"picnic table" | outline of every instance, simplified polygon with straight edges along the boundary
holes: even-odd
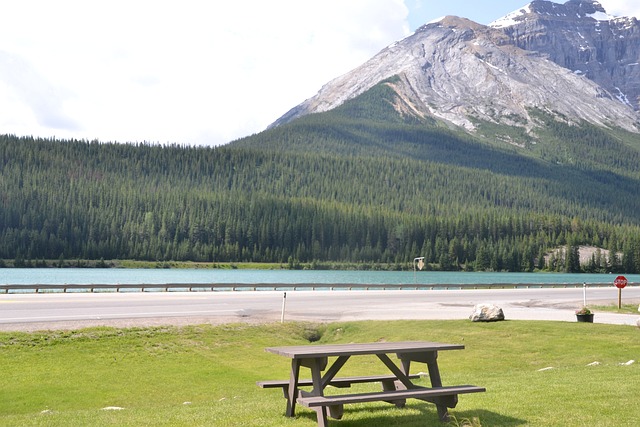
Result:
[[[486,388],[469,385],[443,387],[437,360],[439,351],[464,349],[464,345],[419,341],[410,342],[390,342],[272,347],[266,348],[266,351],[291,359],[290,379],[286,380],[276,380],[258,381],[258,386],[265,388],[282,388],[286,402],[286,416],[291,417],[295,415],[296,403],[317,411],[318,427],[327,427],[327,408],[332,418],[340,419],[343,414],[343,404],[379,401],[389,402],[399,407],[404,407],[407,397],[430,402],[436,405],[439,417],[443,421],[449,421],[448,408],[454,408],[457,404],[459,394],[485,392]],[[336,377],[350,357],[375,355],[386,367],[391,374],[351,377]],[[383,391],[349,394],[337,394],[325,395],[324,391],[328,385],[344,389],[355,383],[380,382]],[[431,384],[430,388],[414,384],[413,380],[420,375],[410,374],[411,362],[426,363]],[[311,379],[300,379],[300,367],[309,368]],[[388,355],[396,353],[400,363],[394,363]],[[310,391],[301,390],[301,387],[312,387]],[[328,366],[330,356],[334,362]]]

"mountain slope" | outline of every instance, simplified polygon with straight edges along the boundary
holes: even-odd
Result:
[[[363,93],[382,81],[396,75],[399,79],[393,86],[399,98],[404,99],[411,109],[399,113],[439,119],[471,131],[476,130],[477,120],[522,127],[529,131],[537,126],[528,109],[539,109],[556,115],[559,119],[574,123],[585,121],[602,127],[618,127],[634,132],[640,131],[639,116],[631,102],[619,93],[613,94],[595,80],[548,59],[547,54],[520,48],[517,43],[526,48],[533,48],[542,43],[524,43],[532,38],[531,31],[544,34],[546,21],[535,19],[536,26],[529,31],[519,24],[494,28],[480,25],[462,18],[447,17],[439,22],[427,24],[408,37],[384,49],[360,67],[326,84],[316,95],[291,110],[271,126],[277,126],[308,114],[330,110]],[[554,22],[553,32],[575,33],[572,20]],[[640,87],[640,77],[630,72],[624,89],[630,94],[635,93],[628,88],[635,84]],[[585,13],[580,19],[595,28],[594,19]],[[631,20],[630,32],[634,34],[638,27],[637,21]],[[593,2],[570,0],[571,4],[583,4],[593,6]],[[531,5],[551,3],[536,1]]]
[[[344,172],[345,181],[357,180],[354,170],[367,177],[364,183],[373,195],[381,182],[354,165],[361,163],[377,162],[383,159],[406,171],[398,180],[417,183],[424,201],[414,201],[414,211],[434,211],[429,200],[439,200],[438,214],[445,214],[447,205],[458,210],[503,210],[526,211],[533,208],[539,213],[589,217],[597,216],[601,220],[640,223],[640,217],[636,213],[640,206],[635,196],[640,185],[640,144],[635,134],[620,131],[614,135],[592,125],[571,126],[556,121],[552,115],[532,110],[531,114],[544,130],[539,131],[542,142],[523,148],[507,144],[489,144],[482,138],[440,125],[438,121],[397,114],[402,101],[392,87],[393,80],[384,82],[330,111],[308,115],[233,143],[229,148],[257,150],[268,153],[297,153],[309,156],[341,156],[350,166]],[[346,196],[346,200],[357,200],[360,205],[377,206],[379,198],[364,198],[360,195]],[[420,176],[436,171],[441,175],[442,180]],[[478,194],[491,194],[487,200]]]

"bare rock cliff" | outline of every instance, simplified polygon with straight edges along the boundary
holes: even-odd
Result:
[[[358,68],[326,84],[316,95],[291,110],[271,126],[276,126],[310,113],[327,111],[364,92],[384,80],[398,76],[391,84],[398,96],[398,113],[436,117],[473,132],[477,119],[530,128],[536,123],[528,114],[528,108],[539,108],[570,121],[584,120],[600,126],[617,126],[636,132],[640,129],[636,95],[640,82],[635,66],[629,60],[607,59],[602,66],[596,65],[600,56],[608,58],[631,58],[639,45],[631,39],[637,35],[637,22],[624,33],[632,46],[598,38],[597,22],[589,17],[591,9],[587,8],[582,11],[585,26],[592,29],[591,33],[576,27],[573,21],[570,28],[548,30],[549,25],[539,18],[542,8],[552,8],[547,1],[536,1],[489,27],[462,18],[447,17],[438,22],[427,24],[408,37],[387,47]],[[574,44],[593,33],[593,52],[595,64]],[[572,0],[563,6],[577,7],[596,6],[597,2]],[[600,24],[601,32],[613,30],[610,23]],[[611,74],[610,82],[605,85],[605,73]],[[552,21],[561,23],[569,21],[556,18]],[[616,29],[625,27],[619,19]]]
[[[603,7],[597,1],[571,0],[564,4],[559,4],[548,1],[536,0],[519,10],[491,24],[492,27],[501,29],[509,38],[509,43],[526,50],[539,52],[554,62],[594,81],[608,91],[617,99],[632,106],[636,110],[640,110],[640,24],[635,17],[615,17],[608,15]]]

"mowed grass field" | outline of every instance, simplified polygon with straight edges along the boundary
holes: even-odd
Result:
[[[259,389],[256,380],[288,378],[289,360],[263,351],[269,346],[322,343],[422,340],[464,344],[465,350],[440,352],[439,362],[444,385],[472,384],[486,387],[488,392],[460,396],[458,407],[450,411],[456,420],[449,425],[461,425],[466,418],[484,426],[640,426],[640,329],[628,326],[538,321],[508,321],[493,323],[474,323],[467,321],[366,321],[320,325],[301,323],[115,329],[105,328],[34,333],[0,333],[0,426],[272,426],[315,427],[315,412],[300,406],[294,419],[284,417],[285,401],[279,389]],[[330,426],[356,427],[441,425],[433,404],[410,399],[403,410],[384,403],[346,405],[343,420],[329,420]],[[361,375],[388,372],[377,358],[355,357],[347,363],[340,375]],[[376,384],[354,386],[354,390],[377,390]],[[413,364],[412,372],[427,371],[423,364]],[[418,380],[428,386],[428,377]],[[301,376],[308,377],[304,368]]]

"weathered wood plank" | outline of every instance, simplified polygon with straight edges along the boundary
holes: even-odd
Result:
[[[335,378],[330,381],[329,385],[340,388],[348,387],[352,384],[375,382],[392,381],[398,379],[393,375],[374,375],[370,376],[360,376]],[[289,383],[289,380],[264,380],[257,382],[257,385],[262,388],[269,388],[288,387]],[[311,379],[298,380],[298,386],[312,386],[313,384]],[[421,378],[419,374],[412,374],[407,377],[413,379]]]
[[[299,404],[311,408],[325,406],[382,401],[390,401],[409,398],[420,399],[434,397],[449,396],[480,392],[485,392],[486,388],[470,385],[465,385],[461,386],[453,386],[434,388],[417,388],[406,390],[385,391],[353,394],[324,396],[313,396],[301,397],[297,399]]]
[[[432,342],[416,341],[408,342],[387,342],[365,343],[322,345],[308,345],[277,347],[272,347],[266,348],[266,351],[286,357],[291,358],[325,357],[385,354],[392,353],[400,353],[404,354],[417,353],[424,353],[430,351],[455,350],[464,349],[464,345]]]

